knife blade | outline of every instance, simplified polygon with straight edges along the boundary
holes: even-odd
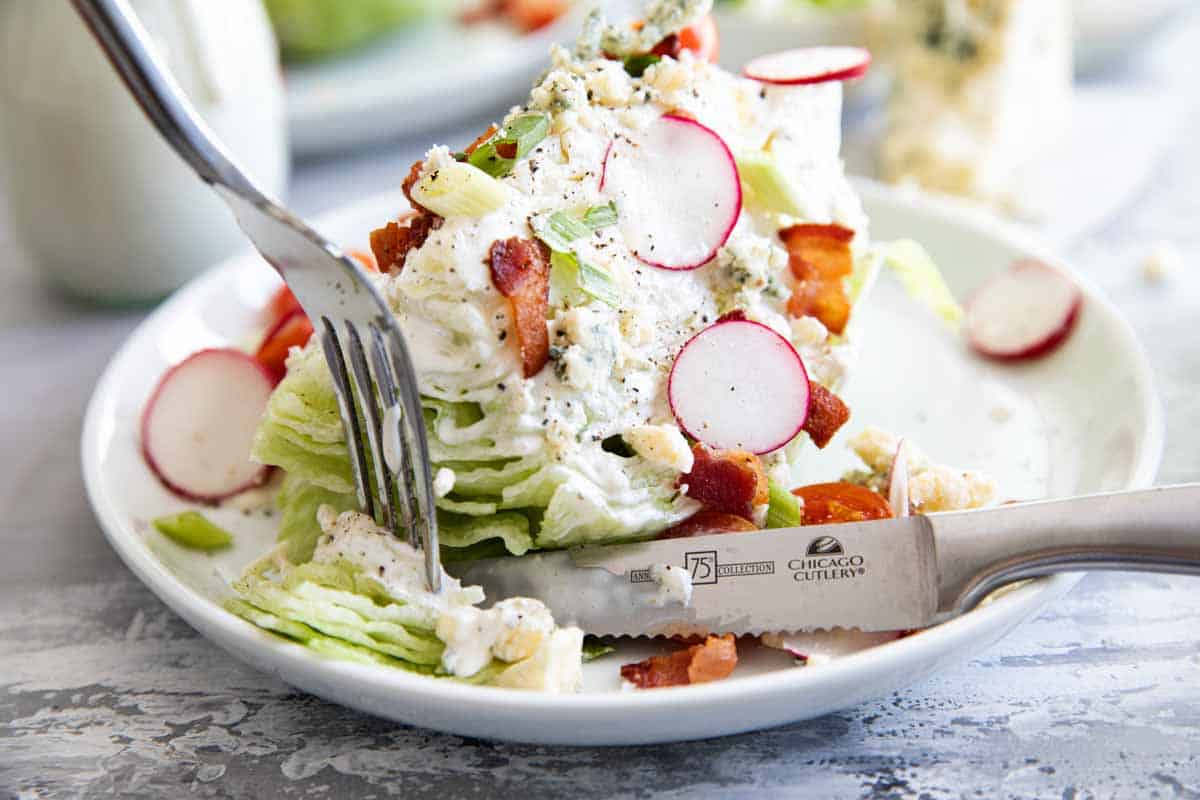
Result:
[[[481,585],[491,599],[526,595],[544,600],[560,625],[574,625],[596,635],[645,636],[703,633],[761,634],[841,627],[877,631],[923,628],[971,609],[996,588],[1018,580],[1061,572],[1088,570],[1140,570],[1200,576],[1200,483],[1136,491],[1118,492],[896,519],[713,535],[557,551],[447,565],[465,583]],[[658,564],[679,567],[690,577],[693,592],[689,602],[664,602],[651,570]]]
[[[530,596],[545,602],[560,625],[575,625],[595,635],[683,635],[712,632],[745,634],[833,627],[853,627],[869,631],[907,629],[930,624],[937,610],[938,598],[931,532],[923,516],[901,519],[714,535],[541,553],[447,565],[464,583],[481,585],[489,597]],[[692,591],[689,603],[667,600],[650,571],[656,564],[681,568],[690,579]]]

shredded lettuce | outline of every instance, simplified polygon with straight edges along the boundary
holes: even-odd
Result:
[[[904,239],[890,242],[883,249],[883,262],[898,279],[909,296],[935,313],[953,330],[958,332],[963,312],[946,283],[934,260],[923,246],[914,240]]]
[[[426,423],[434,469],[447,468],[455,471],[454,491],[437,501],[441,540],[447,559],[504,551],[519,555],[536,548],[562,547],[580,543],[640,539],[681,520],[693,509],[676,495],[657,470],[649,465],[621,493],[601,493],[584,473],[595,464],[563,464],[513,434],[503,409],[490,410],[474,402],[452,402],[423,396]],[[299,564],[310,560],[320,533],[315,514],[322,504],[340,511],[356,508],[354,487],[335,396],[320,347],[315,343],[291,356],[287,375],[277,387],[255,440],[254,455],[259,461],[283,468],[287,473],[276,501],[281,515],[279,538],[289,561]],[[599,451],[599,462],[620,457]]]
[[[764,150],[740,152],[736,158],[737,168],[742,181],[747,190],[749,203],[771,212],[797,217],[803,216],[803,212],[792,188],[795,181],[784,174],[777,164],[773,154]]]
[[[237,596],[226,601],[224,608],[259,627],[295,641],[324,656],[371,665],[381,665],[434,676],[449,677],[440,662],[445,645],[436,637],[437,613],[429,608],[415,606],[389,594],[383,585],[348,562],[340,561],[329,563],[309,563],[289,569],[284,576],[269,577],[263,568],[253,569],[232,585]],[[508,664],[495,660],[469,678],[452,678],[469,683],[496,683],[508,669],[524,667],[525,661]]]

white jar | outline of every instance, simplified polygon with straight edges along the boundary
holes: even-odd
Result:
[[[0,176],[18,241],[28,250],[36,267],[53,283],[74,295],[105,303],[138,304],[161,297],[245,242],[228,209],[159,136],[116,75],[67,0],[0,0]],[[183,90],[217,136],[266,192],[280,198],[286,187],[288,164],[283,86],[273,34],[259,0],[129,0]]]

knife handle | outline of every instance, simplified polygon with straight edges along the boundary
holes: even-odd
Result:
[[[979,511],[942,513],[926,516],[933,534],[939,582],[939,613],[953,616],[971,609],[997,587],[1019,580],[1061,572],[1101,570],[1148,571],[1200,575],[1200,483],[1003,506]]]

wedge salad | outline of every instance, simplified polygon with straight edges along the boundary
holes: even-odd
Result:
[[[909,511],[975,507],[993,501],[996,488],[986,477],[940,467],[909,449],[909,491],[897,494],[892,480],[899,439],[870,428],[853,441],[866,469],[830,483],[794,488],[791,470],[814,449],[826,447],[851,415],[838,393],[853,361],[856,320],[864,296],[882,265],[892,267],[913,295],[954,327],[962,314],[928,256],[913,242],[873,246],[865,214],[839,160],[841,81],[865,71],[870,55],[852,48],[812,49],[774,55],[738,77],[713,65],[718,43],[708,0],[655,0],[638,23],[611,24],[593,13],[573,49],[554,48],[550,68],[522,105],[466,147],[434,146],[402,181],[412,208],[381,224],[358,257],[390,305],[416,359],[437,488],[443,562],[566,547],[876,518]],[[145,408],[142,444],[148,463],[168,488],[190,500],[214,503],[264,484],[279,515],[278,543],[232,585],[231,612],[324,654],[477,683],[558,691],[578,688],[581,659],[605,647],[558,625],[536,598],[490,598],[446,575],[439,594],[426,591],[419,553],[357,511],[353,479],[332,382],[305,313],[284,288],[266,311],[272,321],[256,353],[209,349],[172,368]],[[663,686],[722,678],[736,665],[738,641],[713,635],[621,671],[634,686]],[[656,572],[665,602],[687,602],[686,576],[667,566]],[[822,644],[769,641],[796,653]],[[858,635],[848,631],[835,640],[842,650]],[[198,541],[221,543],[209,530]]]

